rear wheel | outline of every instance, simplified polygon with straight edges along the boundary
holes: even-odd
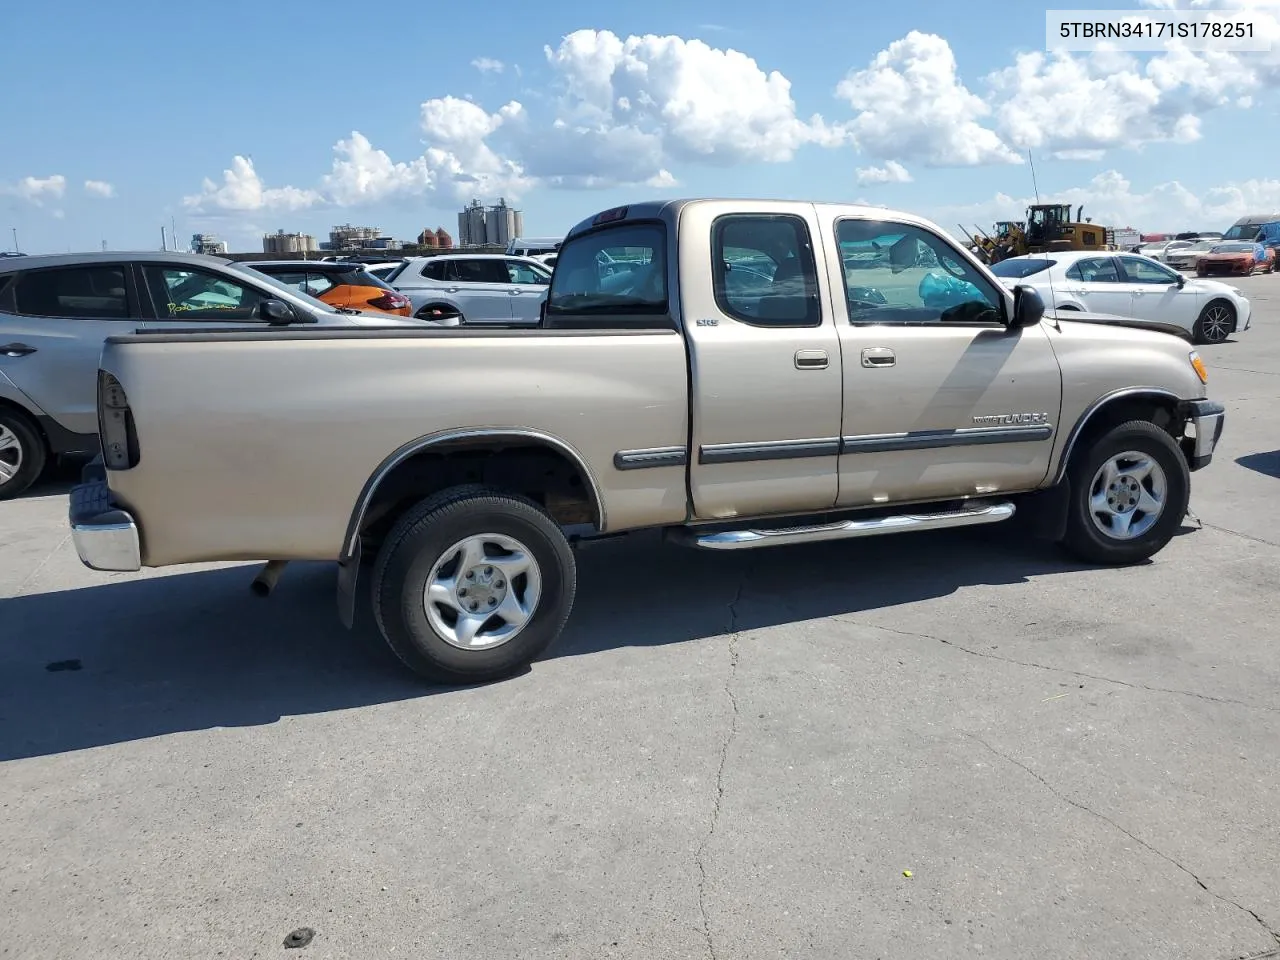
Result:
[[[460,325],[464,323],[464,318],[460,311],[447,304],[428,304],[422,308],[414,315],[417,319],[450,325]]]
[[[480,683],[507,677],[529,665],[560,634],[572,608],[576,587],[576,563],[560,527],[541,507],[526,498],[482,487],[469,486],[450,489],[423,501],[403,515],[382,546],[375,567],[372,591],[375,617],[387,644],[408,667],[428,680],[446,683]]]
[[[1224,342],[1235,327],[1236,318],[1235,309],[1231,304],[1221,300],[1215,300],[1206,305],[1195,322],[1192,333],[1197,343],[1204,344],[1218,344]]]
[[[1161,550],[1172,538],[1186,514],[1190,490],[1190,477],[1187,462],[1171,435],[1148,421],[1128,421],[1108,431],[1075,458],[1069,470],[1070,496],[1064,545],[1079,558],[1099,564],[1128,564],[1145,560]]]
[[[32,421],[23,414],[9,408],[0,408],[0,500],[8,499],[23,493],[41,475],[47,460],[47,450],[42,436]]]

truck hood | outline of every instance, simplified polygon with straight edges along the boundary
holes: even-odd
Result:
[[[1083,312],[1071,310],[1064,310],[1055,312],[1046,311],[1046,320],[1052,323],[1054,319],[1061,324],[1066,325],[1078,324],[1085,325],[1095,325],[1133,329],[1171,335],[1192,343],[1192,334],[1183,327],[1176,324],[1125,316]]]

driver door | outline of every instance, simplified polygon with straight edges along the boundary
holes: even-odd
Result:
[[[1122,273],[1115,257],[1108,256],[1078,258],[1064,273],[1066,282],[1061,291],[1065,296],[1082,304],[1089,312],[1129,317],[1132,301],[1132,285]]]
[[[213,322],[228,323],[263,322],[257,309],[267,297],[258,290],[229,277],[190,264],[143,262],[139,266],[144,288],[150,295],[155,317],[144,324],[148,329],[162,328],[174,323],[196,323]]]
[[[1012,297],[994,284],[952,242],[922,226],[893,220],[871,220],[837,212],[826,226],[843,250],[870,245],[890,253],[871,266],[849,267],[836,257],[828,261],[843,363],[842,423],[837,505],[850,507],[977,496],[1034,489],[1048,473],[1061,402],[1061,374],[1044,328],[1008,329],[1005,320],[1012,312]]]
[[[1197,319],[1200,307],[1200,296],[1196,287],[1187,285],[1180,274],[1170,268],[1139,257],[1123,256],[1118,258],[1132,294],[1128,313],[1132,317],[1145,320],[1171,322],[1190,330]]]

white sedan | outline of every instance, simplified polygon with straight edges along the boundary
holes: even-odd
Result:
[[[1134,254],[1067,251],[1012,257],[990,267],[1006,286],[1029,285],[1039,292],[1049,310],[1090,312],[1174,324],[1188,331],[1197,343],[1212,344],[1224,342],[1230,334],[1247,330],[1250,323],[1250,303],[1238,288],[1216,281],[1187,277],[1150,258]]]

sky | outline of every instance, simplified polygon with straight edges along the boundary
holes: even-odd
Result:
[[[641,4],[356,4],[326,0],[181,4],[156,0],[15,0],[5,8],[5,119],[0,140],[0,248],[29,252],[160,248],[162,226],[174,225],[184,248],[195,231],[218,234],[236,251],[260,250],[263,232],[302,231],[323,239],[335,223],[370,225],[405,241],[439,225],[456,236],[458,209],[474,196],[489,205],[501,197],[522,211],[527,235],[557,235],[598,210],[644,199],[684,196],[770,197],[872,203],[930,217],[948,229],[1022,217],[1033,198],[1081,204],[1095,222],[1152,232],[1223,229],[1243,213],[1280,211],[1280,0],[1089,0],[1089,9],[1232,7],[1275,45],[1268,53],[1201,50],[1046,52],[1045,8],[1027,0],[858,4],[649,0]]]

